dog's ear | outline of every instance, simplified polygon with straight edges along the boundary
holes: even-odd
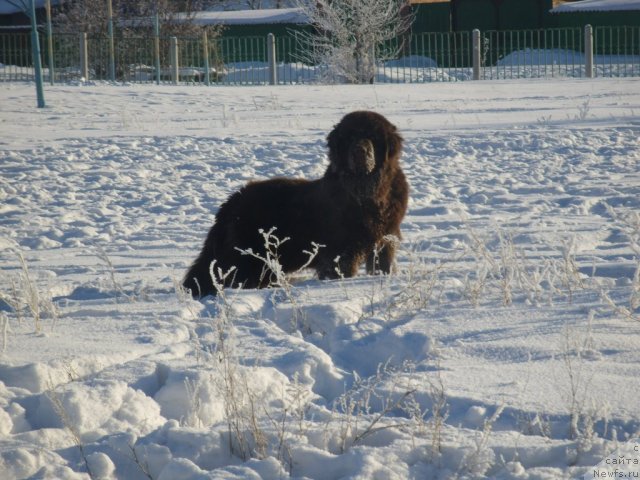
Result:
[[[398,132],[395,126],[391,125],[386,135],[387,153],[387,158],[390,159],[399,158],[402,148],[403,138]]]
[[[330,168],[333,173],[337,172],[338,168],[336,164],[338,160],[337,156],[339,151],[338,144],[339,140],[338,125],[335,125],[331,132],[328,134],[327,138],[328,156],[330,164]]]
[[[331,132],[328,134],[327,139],[327,145],[330,152],[335,150],[337,148],[338,138],[338,125],[335,125]]]

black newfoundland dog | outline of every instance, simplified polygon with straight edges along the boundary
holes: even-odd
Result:
[[[400,236],[400,224],[406,212],[409,187],[399,164],[402,146],[402,138],[395,127],[382,115],[368,111],[357,111],[345,115],[328,136],[329,165],[323,177],[316,180],[281,178],[251,182],[229,197],[220,208],[199,255],[186,274],[183,284],[196,298],[215,293],[209,265],[215,260],[214,275],[235,268],[227,278],[216,277],[224,287],[260,288],[269,286],[270,276],[261,260],[238,250],[249,250],[265,258],[264,232],[271,230],[280,239],[288,238],[276,252],[285,273],[297,271],[308,262],[313,242],[323,245],[307,267],[315,269],[320,279],[329,279],[354,276],[364,261],[368,273],[388,273],[393,269],[396,243]]]

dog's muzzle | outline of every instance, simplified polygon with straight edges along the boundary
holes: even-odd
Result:
[[[350,145],[348,153],[348,166],[352,173],[359,175],[366,175],[371,173],[375,167],[375,152],[374,147],[371,141],[367,139],[359,140]]]

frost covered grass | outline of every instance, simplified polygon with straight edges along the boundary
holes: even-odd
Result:
[[[133,86],[48,86],[46,110],[35,109],[32,85],[2,84],[0,218],[0,329],[3,347],[0,363],[0,477],[61,479],[342,478],[592,478],[595,465],[625,448],[640,432],[637,392],[640,387],[640,186],[638,137],[640,96],[633,79],[350,87],[220,88]],[[280,176],[316,178],[326,169],[325,135],[345,112],[362,108],[378,110],[399,126],[407,145],[401,161],[412,190],[395,274],[319,281],[306,271],[284,277],[277,261],[278,231],[263,232],[272,248],[263,260],[274,287],[263,290],[219,290],[217,297],[194,302],[178,285],[226,196],[249,180]]]
[[[20,269],[19,273],[15,276],[5,279],[8,285],[7,291],[0,292],[0,301],[11,308],[15,315],[16,319],[20,325],[23,320],[23,314],[27,312],[32,319],[35,333],[40,333],[42,329],[42,319],[47,316],[52,320],[49,328],[54,329],[58,314],[57,305],[53,302],[49,291],[45,291],[40,288],[31,277],[28,267],[22,252],[18,251],[17,256],[19,260]],[[9,327],[8,321],[5,316],[3,322],[4,340],[3,344],[6,348],[6,334]]]

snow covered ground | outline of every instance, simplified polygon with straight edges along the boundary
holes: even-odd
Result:
[[[0,84],[0,332],[0,478],[76,479],[337,478],[423,479],[476,478],[528,479],[597,478],[595,465],[629,473],[639,469],[640,392],[640,90],[637,79],[566,79],[417,85],[253,87],[216,88],[93,84],[46,87],[47,109],[36,110],[33,84]],[[320,281],[301,271],[286,289],[227,291],[223,298],[192,301],[174,288],[197,253],[221,201],[247,181],[280,175],[317,178],[325,169],[325,136],[342,115],[354,109],[376,109],[397,125],[406,139],[402,163],[412,188],[396,276]]]

